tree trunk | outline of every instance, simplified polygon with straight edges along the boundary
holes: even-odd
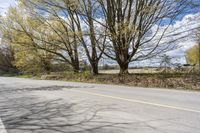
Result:
[[[92,70],[91,71],[92,75],[98,75],[99,74],[98,65],[98,61],[93,62],[91,64]]]
[[[78,73],[80,70],[80,68],[79,61],[75,61],[74,63],[73,61],[73,67],[72,65],[74,73]]]
[[[120,71],[119,75],[125,75],[129,74],[128,70],[129,66],[130,61],[129,63],[128,58],[129,60],[128,48],[122,48],[124,49],[119,49],[119,52],[117,56],[117,61],[119,65],[120,69]],[[122,44],[121,44],[122,46],[124,45]]]
[[[73,70],[74,70],[74,73],[79,73],[80,69],[80,65],[78,52],[77,43],[75,43],[74,47],[74,51],[73,52],[75,53],[74,56],[71,57]]]
[[[88,12],[87,14],[89,26],[91,46],[92,47],[91,51],[92,49],[91,53],[92,51],[90,62],[92,69],[92,75],[98,75],[98,65],[99,61],[97,51],[97,40],[96,36],[94,23],[93,16],[93,9],[94,11],[93,7],[92,0],[88,0]]]
[[[42,66],[45,72],[45,73],[50,74],[51,70],[51,62],[50,61],[45,59],[41,59]]]
[[[119,64],[120,68],[120,72],[119,75],[125,75],[129,74],[128,67],[129,69],[129,63],[121,63]]]
[[[199,44],[199,56],[198,54],[199,60],[199,74],[200,72],[200,41]]]

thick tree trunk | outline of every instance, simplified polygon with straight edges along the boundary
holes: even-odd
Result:
[[[118,63],[120,68],[120,73],[118,74],[122,75],[126,75],[130,73],[128,71],[129,65],[130,62],[127,60],[129,59],[128,48],[123,49],[119,50],[121,52],[118,53],[117,60]],[[124,45],[122,44],[121,44],[122,46]]]
[[[128,67],[129,69],[129,63],[121,63],[119,64],[120,68],[120,73],[118,74],[122,75],[126,75],[129,74]]]
[[[77,65],[74,65],[73,68],[74,73],[78,73],[80,69],[81,68]]]
[[[80,71],[80,67],[79,60],[73,62],[73,67],[72,65],[74,73],[78,73]]]

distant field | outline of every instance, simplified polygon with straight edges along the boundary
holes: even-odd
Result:
[[[162,71],[163,70],[159,70],[156,68],[150,68],[144,69],[146,68],[142,68],[140,69],[129,69],[129,73],[158,73]],[[99,72],[103,74],[115,74],[119,73],[119,70],[113,70],[115,69],[111,70],[100,70]]]

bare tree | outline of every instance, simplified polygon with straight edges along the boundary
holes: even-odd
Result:
[[[120,67],[120,74],[124,74],[128,73],[128,67],[130,62],[137,60],[146,59],[164,52],[169,48],[172,48],[168,45],[160,45],[163,43],[162,40],[165,35],[168,28],[171,23],[173,23],[177,16],[181,14],[186,8],[188,3],[191,0],[178,0],[180,1],[174,0],[97,0],[101,7],[101,11],[106,22],[108,31],[107,35],[109,38],[109,42],[104,53],[107,56],[114,60],[116,60]],[[151,29],[154,28],[154,31]]]
[[[98,23],[95,22],[96,18],[97,20],[99,7],[95,0],[80,0],[78,1],[79,5],[78,9],[75,11],[77,16],[77,19],[79,26],[78,26],[80,31],[82,32],[82,36],[80,36],[80,39],[84,48],[88,59],[92,68],[92,73],[95,75],[99,74],[98,73],[98,67],[99,61],[101,58],[105,48],[106,36],[105,37],[106,28],[105,28],[101,26],[99,30]],[[85,26],[86,27],[81,26],[81,22],[84,22]],[[83,30],[83,28],[86,28],[86,30]],[[99,50],[99,47],[101,47],[101,50]]]

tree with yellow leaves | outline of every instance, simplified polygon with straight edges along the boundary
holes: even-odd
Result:
[[[192,64],[198,67],[200,71],[200,41],[199,44],[194,46],[187,51],[186,56],[187,62],[190,64]]]
[[[47,52],[43,50],[39,49],[34,46],[34,44],[39,43],[34,40],[33,39],[30,32],[34,32],[32,28],[41,26],[40,22],[27,17],[25,20],[17,11],[16,8],[10,8],[6,16],[7,17],[1,18],[1,23],[0,28],[2,32],[3,36],[2,39],[7,46],[7,47],[11,47],[13,48],[14,56],[15,61],[12,61],[12,65],[16,66],[21,72],[30,73],[34,74],[44,72],[50,72],[51,68],[51,61],[54,57],[53,54]],[[42,46],[46,46],[45,42],[44,44],[43,42]],[[29,30],[29,33],[26,31]],[[29,27],[29,29],[26,28]]]

